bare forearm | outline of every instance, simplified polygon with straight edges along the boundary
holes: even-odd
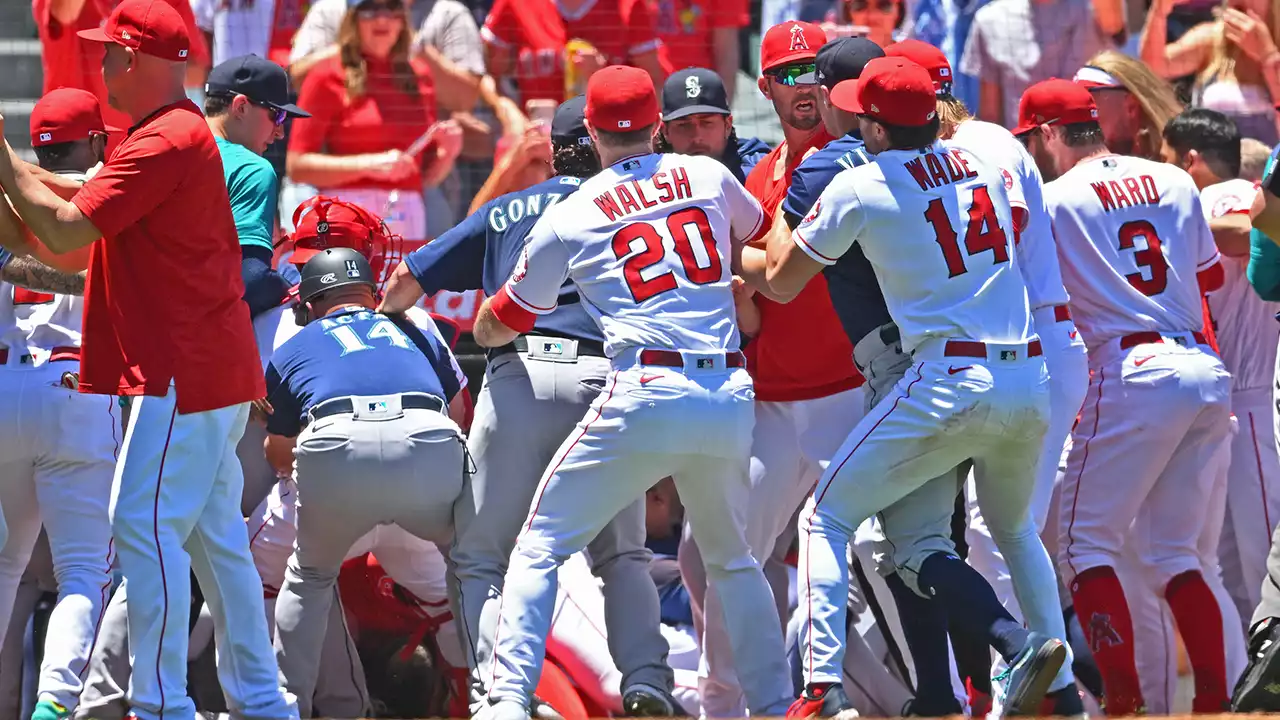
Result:
[[[1139,44],[1139,56],[1158,76],[1167,77],[1167,31],[1168,9],[1161,0],[1157,0],[1150,8]]]
[[[478,345],[488,348],[501,346],[510,343],[519,335],[517,331],[503,324],[496,316],[490,308],[490,299],[485,299],[478,313],[472,329],[473,337]]]
[[[712,31],[713,56],[716,70],[723,82],[730,102],[734,97],[740,52],[738,30],[734,28],[717,28]]]
[[[370,155],[337,156],[320,153],[302,153],[297,155],[291,154],[287,160],[287,171],[290,178],[297,182],[313,185],[321,188],[344,184],[365,177],[376,160]]]
[[[509,153],[500,160],[498,165],[491,173],[473,199],[467,211],[468,215],[472,214],[487,202],[508,192],[514,175],[514,164]]]
[[[337,54],[337,46],[333,45],[308,54],[290,63],[289,71],[294,87],[299,87],[306,76],[313,68],[321,62]]]
[[[35,291],[69,295],[84,295],[86,272],[82,271],[74,273],[63,272],[48,266],[29,256],[14,256],[0,271],[0,280]]]
[[[441,106],[451,112],[468,112],[473,110],[479,98],[481,77],[461,67],[450,60],[432,46],[427,45],[422,48],[422,56],[430,65],[435,86],[437,99]]]
[[[72,204],[60,197],[50,189],[33,173],[26,170],[26,164],[17,157],[6,143],[4,149],[5,157],[0,160],[0,186],[4,190],[17,214],[36,239],[55,253],[66,253],[83,247],[97,238],[86,234],[96,234]]]
[[[1250,251],[1250,232],[1252,228],[1248,214],[1231,214],[1220,218],[1213,219],[1209,223],[1215,243],[1222,254],[1231,257],[1247,257]]]

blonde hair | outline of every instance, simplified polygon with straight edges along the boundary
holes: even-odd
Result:
[[[954,135],[956,128],[962,123],[972,118],[971,114],[963,103],[957,98],[948,95],[937,100],[936,108],[940,123],[939,139],[947,139]]]
[[[349,99],[353,100],[363,96],[366,92],[368,76],[367,62],[362,52],[358,22],[358,7],[351,7],[346,11],[339,28],[338,39],[340,60],[345,72],[345,87]],[[410,62],[410,51],[412,40],[408,7],[402,7],[402,22],[400,32],[390,52],[389,57],[394,84],[403,92],[415,96],[419,94],[418,76]]]
[[[1115,51],[1108,50],[1096,55],[1088,61],[1088,65],[1104,71],[1117,79],[1135,99],[1142,109],[1145,120],[1135,139],[1135,146],[1143,157],[1158,159],[1163,142],[1163,130],[1170,120],[1182,112],[1184,106],[1178,99],[1170,83],[1156,75],[1147,65],[1139,60]]]
[[[1210,52],[1210,60],[1196,78],[1197,87],[1203,86],[1216,79],[1222,78],[1233,80],[1239,84],[1267,87],[1262,69],[1260,65],[1227,39],[1223,27],[1223,20],[1215,20],[1214,38]],[[1270,0],[1268,14],[1263,20],[1270,32],[1273,41],[1280,47],[1280,0]],[[1224,0],[1220,8],[1228,8],[1228,2]]]
[[[1271,148],[1261,141],[1251,138],[1243,138],[1241,142],[1241,161],[1239,178],[1253,182],[1257,182],[1261,180],[1265,166],[1270,156]]]

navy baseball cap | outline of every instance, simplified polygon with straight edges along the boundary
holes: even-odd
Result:
[[[668,122],[695,114],[712,114],[727,115],[731,114],[726,90],[722,79],[716,72],[703,68],[688,68],[674,73],[664,82],[662,90],[662,120]]]
[[[280,65],[254,54],[248,54],[224,61],[211,70],[206,81],[205,92],[209,95],[239,94],[244,96],[254,103],[297,117],[310,117],[310,114],[290,102],[290,84],[288,74]]]
[[[553,142],[557,144],[566,145],[578,144],[583,145],[591,145],[591,140],[586,128],[584,121],[586,102],[585,95],[579,95],[565,101],[557,107],[552,120],[550,136]]]
[[[815,81],[829,90],[842,81],[857,79],[861,74],[867,63],[874,59],[885,56],[885,51],[877,44],[869,39],[860,37],[848,37],[837,39],[826,44],[819,50],[815,59]]]

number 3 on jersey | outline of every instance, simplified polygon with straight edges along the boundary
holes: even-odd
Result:
[[[1008,240],[1004,230],[1000,227],[987,187],[979,186],[974,189],[972,202],[969,208],[964,244],[967,254],[971,257],[981,252],[992,251],[994,264],[1009,263]],[[967,273],[965,261],[959,247],[957,235],[942,199],[938,198],[931,201],[923,216],[933,226],[936,240],[943,254],[951,278]]]
[[[1167,286],[1168,266],[1161,249],[1161,242],[1153,225],[1144,219],[1124,223],[1119,230],[1119,250],[1135,249],[1135,238],[1143,238],[1146,248],[1136,250],[1133,255],[1135,263],[1139,271],[1125,276],[1132,287],[1148,297],[1163,293]],[[1143,268],[1150,269],[1150,278],[1144,277]]]
[[[656,273],[654,267],[664,264],[668,251],[663,239],[657,228],[647,222],[636,222],[623,227],[613,236],[612,247],[617,259],[624,262],[623,268],[624,278],[637,304],[664,292],[675,289],[678,284],[671,267]],[[700,207],[689,207],[673,213],[666,218],[666,229],[672,240],[675,253],[679,258],[687,279],[696,286],[719,282],[723,273],[721,259],[716,247],[707,215]],[[641,251],[631,254],[637,241],[642,243]]]

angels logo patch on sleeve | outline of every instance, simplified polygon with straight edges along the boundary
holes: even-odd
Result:
[[[1012,176],[1007,169],[1001,168],[1001,174],[1006,191],[1012,190],[1014,184]]]
[[[529,255],[527,247],[522,251],[518,260],[512,272],[510,280],[513,283],[517,283],[524,279],[527,274],[528,268],[528,259]]]
[[[821,211],[822,205],[822,200],[820,196],[810,211],[804,218],[801,224],[806,225],[815,220]]]

